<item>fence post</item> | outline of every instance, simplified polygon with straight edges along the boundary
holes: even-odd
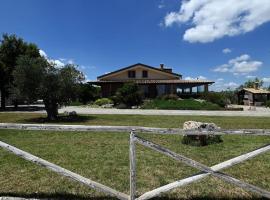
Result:
[[[134,130],[133,128],[130,134],[130,200],[135,200],[136,196],[136,155],[135,142],[135,138],[134,140],[135,134]]]

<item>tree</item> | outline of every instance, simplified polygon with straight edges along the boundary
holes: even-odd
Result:
[[[15,68],[18,58],[23,55],[27,55],[30,57],[40,57],[38,48],[35,44],[29,43],[24,42],[23,39],[19,38],[15,35],[10,35],[4,34],[0,46],[0,72],[1,78],[0,82],[1,102],[1,108],[4,109],[5,107],[5,100],[8,96],[10,92],[10,88],[12,88],[14,78],[13,77],[13,72]]]
[[[254,88],[255,85],[258,84],[258,87],[262,87],[263,85],[263,80],[260,80],[260,79],[256,77],[255,79],[246,81],[243,86],[243,87],[248,88]]]
[[[56,67],[56,66],[49,62],[44,58],[34,58],[27,56],[21,56],[18,60],[16,68],[14,71],[15,84],[21,96],[23,96],[30,102],[37,101],[35,100],[41,99],[43,100],[47,114],[48,120],[55,120],[58,116],[58,107],[64,105],[68,104],[71,100],[75,98],[78,90],[78,85],[85,79],[82,73],[76,69],[75,65],[68,64],[61,68]]]
[[[100,97],[100,87],[96,87],[89,83],[81,83],[80,85],[80,89],[78,94],[78,98],[81,103],[86,104],[91,101],[93,101]]]
[[[127,83],[122,86],[124,87],[122,87],[117,90],[115,99],[117,102],[118,103],[122,103],[129,107],[136,105],[136,106],[141,104],[142,102],[142,95],[139,90],[138,85],[134,83]]]

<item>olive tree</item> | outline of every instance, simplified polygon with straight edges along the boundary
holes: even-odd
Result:
[[[37,101],[35,100],[41,99],[43,100],[47,114],[48,120],[55,120],[58,115],[58,108],[63,105],[67,104],[75,97],[78,90],[78,85],[85,79],[82,73],[76,69],[75,65],[68,64],[60,68],[53,64],[49,62],[44,58],[34,58],[27,56],[23,56],[18,59],[16,68],[14,74],[15,85],[19,92],[21,96],[25,98],[30,102]]]
[[[16,63],[19,57],[23,55],[27,55],[34,58],[40,57],[39,50],[35,44],[25,42],[22,38],[20,38],[15,35],[13,35],[3,34],[2,38],[0,42],[0,81],[1,103],[1,108],[5,110],[5,100],[8,96],[10,92],[13,87],[13,80],[14,82],[13,72],[16,66]]]

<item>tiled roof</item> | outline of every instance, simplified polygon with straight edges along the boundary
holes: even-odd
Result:
[[[201,84],[206,83],[210,84],[214,83],[214,81],[206,80],[189,80],[175,79],[167,80],[149,79],[135,79],[133,80],[126,80],[108,81],[90,81],[90,83],[111,83],[134,82],[138,84],[178,84],[182,83],[193,84]]]
[[[247,91],[254,94],[270,94],[270,91],[269,91],[262,89],[248,88],[243,88],[243,90]]]

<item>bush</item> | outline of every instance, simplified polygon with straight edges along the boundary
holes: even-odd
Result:
[[[188,136],[183,136],[182,143],[183,144],[194,146],[204,146],[216,143],[220,143],[223,142],[223,141],[220,135],[186,135]]]
[[[270,100],[268,100],[265,102],[265,106],[269,108],[270,108]]]
[[[81,83],[79,86],[78,97],[78,101],[85,105],[90,102],[94,101],[99,98],[100,98],[100,87],[96,87],[92,85],[89,83]]]
[[[124,104],[128,107],[137,106],[141,104],[142,102],[142,95],[139,91],[137,84],[131,83],[126,83],[128,84],[124,84],[123,87],[119,88],[116,93],[115,97],[113,97],[114,101],[115,105]]]
[[[101,99],[97,99],[94,103],[96,105],[101,106],[107,104],[113,104],[113,101],[111,99],[107,98],[99,98]]]
[[[226,97],[223,93],[215,92],[207,92],[203,94],[202,94],[201,98],[209,102],[219,105],[219,106],[224,108],[228,103],[229,103],[227,98]]]

